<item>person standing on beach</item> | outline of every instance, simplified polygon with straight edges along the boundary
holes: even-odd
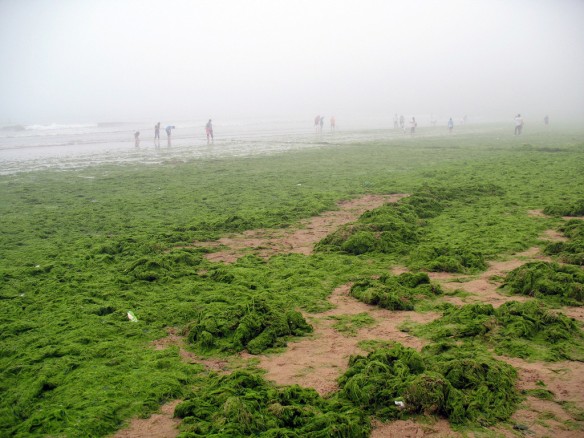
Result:
[[[210,142],[210,141],[214,143],[213,130],[212,121],[213,120],[209,119],[205,127],[207,140],[207,144],[211,143]]]
[[[397,129],[398,127],[398,117],[397,113],[394,114],[393,123],[394,129]]]
[[[317,115],[314,120],[315,133],[316,132],[317,132],[319,127],[320,121],[320,115]]]
[[[138,148],[140,143],[140,141],[139,137],[140,133],[141,132],[137,131],[134,133],[135,141],[135,147]]]
[[[168,147],[172,146],[171,145],[171,135],[172,129],[175,129],[175,126],[171,125],[170,125],[166,127],[165,130],[167,134]]]
[[[448,122],[448,127],[449,133],[451,133],[453,129],[453,120],[451,117]]]
[[[159,122],[155,125],[154,130],[155,128],[154,138],[154,142],[156,147],[159,147],[160,145],[160,122]]]
[[[522,131],[523,123],[523,119],[520,114],[517,114],[517,115],[514,120],[515,120],[515,128],[514,135],[516,135],[514,136],[521,135]]]
[[[400,115],[400,120],[399,122],[401,129],[405,131],[405,120],[403,115],[404,114]]]
[[[410,133],[413,135],[417,126],[417,121],[416,123],[415,117],[412,117],[412,120],[410,122]]]
[[[335,131],[336,127],[336,120],[335,116],[331,116],[330,121],[330,123],[331,131]]]
[[[324,117],[322,115],[320,118],[319,124],[320,122],[320,133],[322,133],[324,121]]]
[[[547,114],[544,118],[544,123],[547,127],[549,124],[549,118]]]

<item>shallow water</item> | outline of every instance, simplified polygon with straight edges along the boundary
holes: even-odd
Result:
[[[163,125],[159,147],[155,145],[153,137],[153,124],[123,123],[77,125],[34,125],[17,130],[3,128],[0,132],[0,175],[48,169],[76,169],[103,164],[121,164],[126,163],[155,164],[167,162],[232,157],[244,157],[265,154],[271,154],[309,148],[326,147],[337,144],[347,144],[377,140],[410,139],[410,134],[398,129],[391,129],[388,124],[373,120],[368,123],[357,123],[332,132],[327,124],[320,134],[307,121],[274,121],[232,122],[215,125],[215,143],[208,145],[201,126],[203,122],[177,123],[169,146]],[[444,127],[421,127],[415,137],[447,135]],[[136,130],[141,132],[140,147],[135,147],[133,134]]]

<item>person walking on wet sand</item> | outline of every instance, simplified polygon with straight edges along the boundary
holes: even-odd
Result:
[[[320,119],[321,119],[320,115],[317,115],[314,120],[315,133],[316,132],[317,132],[319,128],[320,123]]]
[[[448,122],[448,127],[449,133],[451,133],[453,129],[453,120],[451,117]]]
[[[322,115],[320,118],[319,124],[320,122],[320,133],[322,133],[324,121],[324,117]]]
[[[331,116],[330,121],[330,125],[331,131],[335,131],[336,127],[336,120],[335,116]]]
[[[515,120],[515,128],[514,135],[516,135],[514,136],[521,135],[522,131],[523,123],[523,119],[520,114],[517,114],[517,115],[514,120]]]
[[[135,147],[138,148],[140,143],[140,141],[139,137],[140,133],[141,132],[137,131],[134,133],[135,141]]]
[[[211,143],[210,142],[210,141],[214,143],[213,130],[212,121],[213,120],[209,119],[205,127],[207,140],[207,144]]]
[[[171,135],[172,129],[175,129],[175,126],[170,125],[166,127],[165,130],[167,134],[168,147],[172,146],[171,145]]]

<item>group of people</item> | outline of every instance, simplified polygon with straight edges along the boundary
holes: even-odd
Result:
[[[207,139],[207,144],[214,143],[213,128],[211,119],[210,118],[205,126],[205,130]],[[161,124],[159,121],[154,127],[154,143],[156,148],[160,147],[160,130]],[[169,148],[171,145],[171,140],[172,132],[176,127],[173,125],[168,125],[165,129],[167,136],[167,144]],[[140,132],[136,131],[134,134],[135,142],[135,147],[139,147],[140,143]]]
[[[323,116],[317,115],[314,120],[315,133],[316,132],[322,133],[325,117]],[[330,119],[330,130],[335,132],[336,128],[336,120],[335,116],[331,116]]]
[[[401,129],[406,133],[405,120],[403,115],[398,116],[396,112],[393,119],[394,129]],[[205,126],[205,131],[208,144],[214,143],[214,139],[212,119],[209,119]],[[524,122],[521,115],[517,114],[514,119],[515,123],[515,127],[514,136],[521,135]],[[324,125],[325,117],[318,114],[314,120],[315,131],[321,133]],[[160,129],[161,125],[159,121],[154,127],[154,137],[155,147],[160,147]],[[171,137],[172,131],[176,127],[173,125],[168,125],[165,129],[167,136],[168,147],[171,147]],[[415,133],[417,126],[417,121],[413,116],[409,123],[411,136]],[[330,131],[336,131],[336,120],[335,116],[330,116]],[[452,133],[454,127],[454,123],[452,117],[450,117],[447,124],[448,132]],[[140,131],[134,132],[135,143],[135,147],[139,147],[140,143]],[[546,127],[549,123],[549,118],[547,114],[544,119]],[[466,122],[466,116],[464,116],[462,123]],[[432,123],[435,124],[435,119]]]

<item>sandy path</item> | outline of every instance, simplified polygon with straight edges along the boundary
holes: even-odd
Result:
[[[302,221],[298,226],[291,229],[270,229],[250,230],[243,233],[219,239],[218,243],[228,248],[205,255],[211,261],[230,263],[234,262],[240,257],[251,252],[261,257],[266,258],[276,254],[289,253],[297,253],[307,255],[311,254],[315,244],[342,225],[355,221],[360,215],[369,210],[377,208],[386,203],[395,202],[409,195],[403,194],[394,194],[390,195],[366,195],[360,198],[342,202],[338,204],[339,209],[322,213],[318,216]],[[199,242],[197,246],[207,246],[212,248],[217,246],[217,242]]]

